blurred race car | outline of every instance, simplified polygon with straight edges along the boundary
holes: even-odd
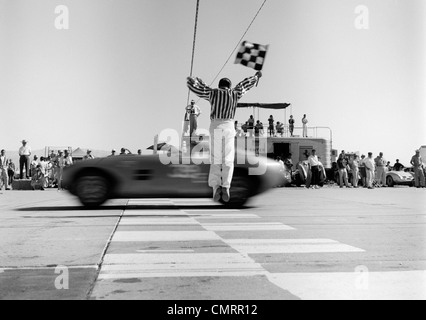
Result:
[[[386,183],[388,187],[392,187],[396,185],[403,185],[414,186],[414,176],[408,171],[395,171],[393,170],[386,173]]]
[[[209,153],[204,152],[190,157],[178,152],[179,164],[163,164],[160,158],[163,154],[144,155],[140,156],[134,155],[124,155],[81,161],[65,169],[63,175],[63,186],[79,199],[82,204],[87,207],[96,207],[101,205],[109,199],[130,198],[212,198],[212,189],[208,185],[208,178],[210,166],[209,161]],[[280,164],[266,157],[246,155],[244,151],[236,151],[234,175],[230,191],[231,197],[229,203],[222,203],[227,206],[234,207],[242,206],[251,197],[278,185],[280,181]],[[263,168],[267,169],[260,175],[249,174],[249,169]]]

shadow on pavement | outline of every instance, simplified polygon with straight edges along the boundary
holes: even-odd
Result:
[[[101,211],[124,210],[202,210],[233,209],[237,209],[234,207],[228,207],[223,205],[217,204],[219,205],[122,205],[102,206],[94,208],[89,208],[82,206],[52,206],[30,207],[19,208],[15,209],[16,211],[27,212],[31,212],[42,211],[46,212],[53,211]],[[249,209],[252,207],[245,206],[237,208],[241,210]]]

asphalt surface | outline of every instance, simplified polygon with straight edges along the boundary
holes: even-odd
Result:
[[[71,194],[50,189],[45,191],[0,191],[0,299],[59,299],[234,300],[341,299],[426,299],[426,190],[406,187],[385,188],[372,190],[326,187],[319,190],[299,188],[277,188],[252,199],[245,208],[228,210],[208,199],[127,199],[113,200],[96,210],[85,210]]]

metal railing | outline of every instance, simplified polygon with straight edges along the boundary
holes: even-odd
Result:
[[[307,127],[307,138],[322,138],[329,139],[330,143],[332,140],[332,132],[331,128],[327,127],[318,126],[316,127]],[[282,134],[277,132],[275,125],[274,128],[274,137],[303,137],[303,127],[296,127],[295,125],[293,132],[293,136],[290,135],[289,125],[284,125],[283,127]],[[259,136],[264,137],[270,137],[269,126],[267,125],[263,125],[259,132]],[[243,135],[244,133],[242,126],[245,123],[238,123],[237,128],[237,134]],[[255,128],[247,130],[247,135],[255,135]],[[323,132],[325,131],[329,131],[325,134]],[[251,134],[250,130],[253,132]]]

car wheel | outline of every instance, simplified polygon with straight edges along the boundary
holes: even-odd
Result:
[[[253,193],[253,184],[250,178],[246,176],[234,176],[231,187],[230,192],[230,201],[226,203],[222,200],[220,200],[222,204],[228,207],[242,207],[247,201]]]
[[[83,205],[87,207],[96,207],[101,205],[108,199],[109,191],[109,185],[108,180],[101,176],[97,175],[86,175],[78,178],[76,185],[76,194]]]
[[[387,176],[386,178],[386,182],[388,187],[393,187],[395,184],[393,178],[391,176]]]

